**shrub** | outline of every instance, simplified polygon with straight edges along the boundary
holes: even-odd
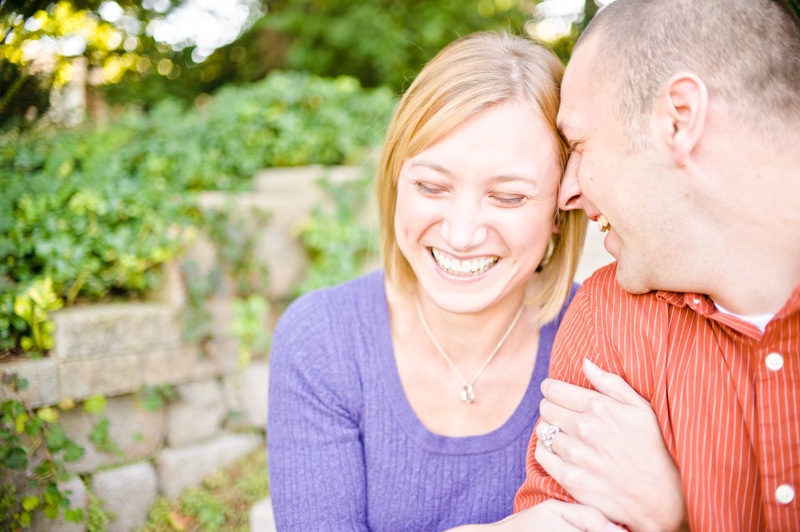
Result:
[[[23,293],[36,286],[51,286],[48,303],[55,306],[61,297],[68,305],[78,300],[97,301],[120,295],[133,298],[152,288],[157,279],[158,266],[181,251],[184,229],[200,221],[191,193],[206,189],[246,189],[253,173],[262,167],[313,164],[339,164],[355,160],[380,141],[395,99],[387,89],[364,91],[355,79],[343,77],[332,80],[298,73],[275,73],[257,84],[235,88],[224,88],[204,104],[189,109],[174,101],[164,101],[147,114],[130,109],[106,125],[92,124],[73,130],[10,131],[0,135],[0,290],[0,353],[19,350],[22,337],[35,337],[30,321],[15,313]],[[48,324],[40,319],[35,327],[47,334]],[[48,345],[46,337],[37,348],[44,351]],[[36,349],[34,343],[26,342],[26,348]]]

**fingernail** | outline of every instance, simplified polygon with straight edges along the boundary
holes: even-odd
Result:
[[[588,374],[592,374],[594,376],[601,376],[602,372],[597,365],[596,365],[588,359],[584,359],[584,372]]]

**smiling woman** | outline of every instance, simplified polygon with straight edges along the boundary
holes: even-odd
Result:
[[[581,210],[563,214],[555,208],[566,152],[555,127],[562,64],[550,51],[524,38],[501,33],[477,33],[450,44],[426,66],[402,98],[387,134],[376,180],[380,211],[385,270],[299,299],[284,314],[275,333],[271,357],[270,411],[268,433],[270,483],[278,528],[290,530],[440,530],[462,524],[492,522],[511,514],[513,496],[525,474],[524,454],[542,396],[538,386],[547,374],[553,337],[573,287],[572,283],[587,224]]]

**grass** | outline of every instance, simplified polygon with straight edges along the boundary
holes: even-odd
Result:
[[[147,523],[141,532],[211,532],[220,530],[249,532],[249,512],[253,504],[268,495],[268,486],[265,450],[261,448],[247,455],[232,465],[209,476],[201,486],[186,489],[179,498],[174,500],[159,498],[150,512]]]

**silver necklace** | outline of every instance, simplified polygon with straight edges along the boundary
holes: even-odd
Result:
[[[463,387],[460,393],[460,400],[467,404],[472,404],[475,399],[473,385],[503,345],[507,338],[511,333],[522,314],[524,307],[524,303],[520,307],[510,325],[503,336],[489,355],[481,367],[470,381],[466,380],[439,343],[434,336],[428,325],[421,308],[418,298],[415,297],[415,302],[418,315],[424,329],[432,342],[446,362],[453,371],[463,383]]]

